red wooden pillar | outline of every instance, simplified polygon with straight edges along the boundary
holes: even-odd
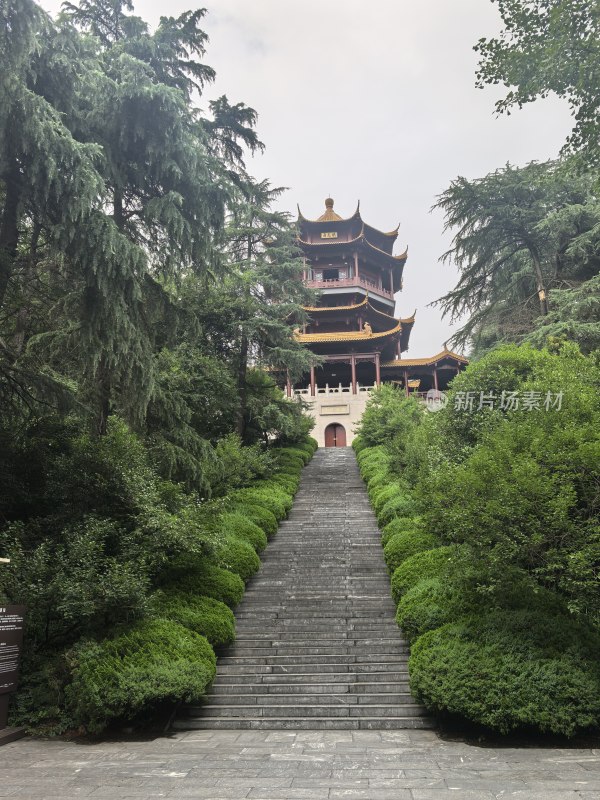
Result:
[[[434,386],[435,390],[438,391],[438,378],[437,369],[435,366],[433,370]]]
[[[407,398],[409,395],[408,376],[408,372],[405,368],[404,373],[405,391]]]
[[[354,354],[352,354],[351,357],[352,384],[352,394],[355,395],[357,394],[356,365],[356,359]]]
[[[378,351],[375,355],[376,380],[376,384],[378,388],[379,388],[381,384],[380,361],[380,354]]]
[[[291,399],[292,393],[292,387],[289,375],[289,372],[287,375],[286,385],[287,397]]]
[[[315,367],[311,365],[310,372],[310,394],[314,397],[316,393],[315,388],[316,390],[315,381]]]
[[[390,268],[390,289],[393,297],[394,293],[394,289],[393,272],[393,268]]]
[[[355,278],[357,278],[358,280],[359,274],[358,261],[358,257],[357,252],[354,252],[354,266]]]
[[[396,351],[397,349],[397,359],[401,359],[401,343],[400,339],[398,339],[397,344]]]

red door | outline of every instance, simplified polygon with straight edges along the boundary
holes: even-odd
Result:
[[[339,424],[335,423],[327,426],[325,430],[325,447],[346,447],[346,432],[344,427]]]

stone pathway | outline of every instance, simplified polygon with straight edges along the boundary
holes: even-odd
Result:
[[[94,800],[141,800],[145,798],[196,798],[200,800],[449,800],[597,800],[600,796],[600,749],[559,749],[478,747],[468,744],[441,740],[433,730],[396,731],[192,731],[144,742],[106,742],[98,744],[81,744],[52,741],[21,740],[0,748],[0,797],[33,800],[88,797]]]
[[[406,650],[397,628],[375,522],[351,450],[319,451],[305,472],[292,514],[268,549],[263,568],[250,585],[238,616],[238,643],[220,664],[214,692],[206,708],[192,710],[178,724],[234,730],[192,730],[150,740],[89,743],[24,739],[0,748],[0,799],[54,800],[87,797],[97,800],[141,800],[145,798],[196,798],[200,800],[501,800],[600,800],[600,748],[484,747],[440,738],[435,731],[409,728],[429,723],[407,693]],[[411,706],[413,714],[397,711]]]
[[[426,710],[411,697],[408,684],[408,647],[398,628],[377,526],[352,448],[319,449],[305,470],[290,514],[264,552],[262,569],[249,585],[243,601],[236,611],[237,642],[218,659],[217,678],[205,704],[191,707],[176,722],[177,729],[324,729],[335,730],[428,728],[434,725]]]

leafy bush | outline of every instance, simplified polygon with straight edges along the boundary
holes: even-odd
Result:
[[[216,496],[223,496],[234,488],[248,486],[258,479],[268,478],[272,473],[276,465],[275,460],[270,453],[258,444],[243,446],[241,439],[238,435],[231,433],[219,440],[215,447],[215,458],[209,465],[207,476],[212,490],[212,494]]]
[[[389,466],[389,457],[384,447],[376,447],[366,448],[361,451],[357,457],[357,460],[362,477],[368,483],[375,474],[384,470],[388,470]]]
[[[386,469],[382,469],[375,473],[368,483],[368,492],[369,498],[373,503],[373,499],[377,492],[378,492],[394,481],[394,476]]]
[[[396,621],[409,641],[413,641],[422,634],[440,627],[460,617],[464,611],[462,597],[448,581],[443,581],[438,578],[427,578],[420,580],[401,597],[397,608]]]
[[[246,541],[258,552],[262,551],[266,547],[267,541],[267,537],[264,531],[257,525],[245,517],[240,513],[225,513],[220,519],[220,525],[221,529],[227,536],[231,535]]]
[[[173,621],[193,631],[206,637],[213,647],[234,643],[235,638],[235,625],[234,616],[229,607],[222,602],[210,597],[205,597],[190,593],[174,590],[158,590],[151,598],[151,606],[156,616]]]
[[[143,620],[131,628],[103,641],[83,641],[72,650],[71,661],[73,679],[66,692],[67,704],[76,723],[90,732],[100,732],[111,719],[132,719],[142,711],[148,711],[163,701],[187,702],[201,698],[214,678],[216,658],[207,639],[176,623],[160,619]]]
[[[296,494],[299,484],[299,479],[282,473],[279,473],[271,477],[272,481],[277,484],[287,493],[293,496]]]
[[[407,493],[395,495],[385,503],[381,509],[377,514],[377,520],[380,527],[383,528],[388,524],[396,517],[401,517],[410,516],[416,513],[418,509],[417,504],[413,496]]]
[[[232,535],[227,535],[216,548],[218,560],[223,567],[240,576],[245,583],[257,572],[260,567],[260,560],[251,544],[247,541]]]
[[[402,563],[415,554],[435,548],[439,543],[433,535],[417,529],[415,530],[409,530],[398,533],[391,537],[384,548],[384,559],[391,575]]]
[[[253,487],[248,489],[239,490],[230,494],[229,499],[233,501],[236,505],[240,504],[245,505],[254,505],[265,508],[272,512],[279,522],[287,516],[286,503],[280,498],[279,494],[275,494],[264,489],[257,489]]]
[[[394,571],[391,582],[392,596],[397,604],[402,596],[422,579],[441,577],[445,574],[457,552],[456,547],[450,546],[444,546],[418,553],[410,557]]]
[[[421,519],[421,517],[415,516],[413,517],[407,516],[396,517],[389,522],[382,530],[381,539],[382,546],[385,547],[390,539],[397,534],[407,531],[418,530],[423,530]]]
[[[253,491],[264,491],[277,496],[278,500],[283,503],[286,514],[291,510],[293,503],[293,497],[288,493],[279,485],[271,480],[269,481],[258,481],[252,486]]]
[[[493,613],[449,624],[421,636],[413,646],[409,664],[412,689],[416,697],[432,709],[457,714],[502,733],[521,728],[534,728],[540,731],[571,736],[580,731],[597,726],[600,721],[600,641],[597,633],[578,624],[569,616],[510,611]]]
[[[206,557],[195,557],[190,559],[181,559],[173,564],[169,570],[165,572],[162,578],[164,589],[180,590],[189,593],[208,596],[225,603],[231,608],[235,608],[242,599],[244,592],[244,583],[240,576],[211,562]]]
[[[391,500],[393,500],[400,496],[406,497],[410,497],[410,489],[402,480],[397,480],[392,482],[388,482],[382,487],[369,492],[370,501],[376,514],[380,513],[385,505]],[[369,489],[370,489],[372,482],[370,482]]]
[[[260,527],[265,533],[268,539],[275,535],[278,529],[278,523],[274,514],[266,508],[256,505],[243,504],[238,506],[235,510],[244,516],[249,520]]]
[[[312,454],[305,449],[292,447],[287,447],[279,449],[275,448],[270,451],[278,457],[280,461],[298,460],[305,466],[310,460]]]

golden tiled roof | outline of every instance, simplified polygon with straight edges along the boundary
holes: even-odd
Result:
[[[298,204],[298,211],[299,219],[306,222],[347,222],[355,218],[360,218],[360,213],[359,211],[360,203],[357,204],[356,210],[352,216],[348,218],[343,218],[333,211],[334,202],[332,198],[327,198],[325,201],[326,210],[318,219],[311,219],[304,217]]]
[[[332,198],[327,198],[325,201],[326,211],[316,220],[320,222],[340,221],[343,219],[337,213],[333,211],[334,202]]]
[[[368,341],[374,339],[379,339],[387,337],[401,331],[402,325],[399,321],[394,328],[386,331],[375,333],[370,333],[362,331],[336,332],[318,334],[303,334],[299,333],[293,334],[298,342],[307,344],[314,343],[339,342],[346,341]]]
[[[387,362],[383,362],[380,366],[387,368],[400,368],[412,366],[431,366],[444,358],[451,358],[466,364],[470,362],[465,357],[445,349],[443,351],[434,356],[428,358],[412,359],[397,359]]]
[[[329,307],[313,307],[311,306],[303,307],[304,310],[308,312],[327,312],[339,310],[352,310],[357,309],[366,305],[368,301],[366,296],[365,299],[359,303],[350,305],[344,305]]]

